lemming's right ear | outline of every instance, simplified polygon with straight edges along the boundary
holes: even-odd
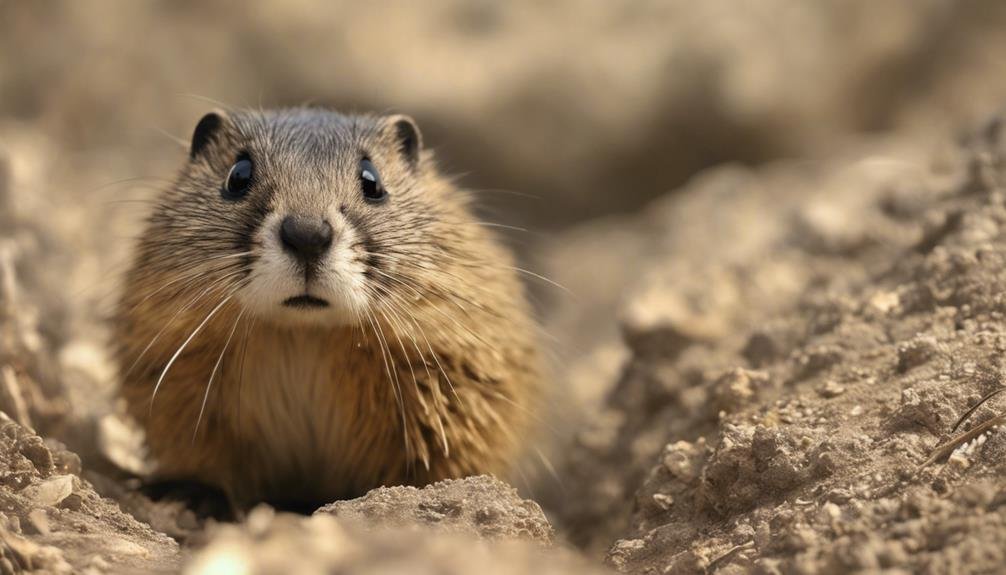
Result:
[[[197,124],[193,133],[190,148],[190,159],[195,159],[206,149],[208,145],[214,142],[222,128],[226,116],[224,112],[218,110],[214,110],[203,116]]]

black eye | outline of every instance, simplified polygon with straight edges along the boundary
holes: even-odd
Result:
[[[242,199],[248,192],[251,184],[254,171],[251,159],[244,155],[240,155],[229,171],[223,190],[221,193],[224,199],[234,201]]]
[[[376,168],[371,161],[367,159],[362,159],[360,165],[360,178],[363,195],[368,202],[375,203],[380,203],[386,200],[388,195],[381,182]]]

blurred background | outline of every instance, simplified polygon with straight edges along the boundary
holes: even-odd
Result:
[[[593,217],[632,211],[677,186],[705,167],[725,162],[756,164],[780,157],[815,158],[858,136],[911,128],[923,137],[987,113],[1006,93],[1006,4],[997,0],[762,0],[757,2],[665,0],[508,2],[445,0],[426,2],[293,0],[284,2],[76,0],[1,1],[0,6],[0,135],[8,145],[26,130],[57,145],[61,161],[51,169],[75,171],[76,201],[91,201],[87,187],[134,177],[170,178],[182,155],[169,135],[186,141],[197,118],[218,102],[231,106],[324,105],[346,110],[402,111],[416,116],[447,171],[463,175],[464,184],[482,191],[508,222],[551,232]]]

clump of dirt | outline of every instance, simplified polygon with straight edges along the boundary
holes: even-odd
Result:
[[[608,564],[623,572],[758,571],[768,573],[894,569],[937,572],[996,571],[1005,559],[1006,484],[1002,457],[1006,436],[994,423],[1006,404],[992,398],[963,423],[963,432],[988,422],[967,441],[952,441],[954,423],[985,395],[1004,386],[1006,242],[1006,146],[999,117],[956,149],[943,151],[924,171],[917,162],[877,157],[865,163],[810,173],[786,164],[758,173],[729,170],[705,176],[647,215],[667,223],[658,235],[641,236],[658,255],[623,309],[629,357],[603,408],[610,415],[578,440],[569,464],[571,498],[587,505],[554,507],[575,541],[598,550],[617,537],[605,556]]]
[[[600,574],[608,571],[568,550],[543,548],[541,544],[523,540],[489,541],[459,530],[450,533],[413,528],[365,528],[359,523],[344,524],[330,514],[320,513],[308,518],[274,514],[269,508],[257,508],[242,525],[222,526],[214,531],[209,545],[195,555],[185,571],[191,575],[207,575],[224,572],[271,574],[300,573],[355,573],[364,574],[407,573],[467,574],[474,570],[491,575],[514,575],[526,573],[567,574]]]
[[[449,532],[473,535],[487,540],[508,539],[524,539],[549,544],[553,542],[553,529],[536,502],[521,499],[514,488],[490,476],[477,476],[459,480],[445,480],[419,489],[408,486],[399,486],[379,488],[358,499],[334,502],[319,509],[315,514],[330,514],[346,521],[354,521],[367,526],[393,527],[426,526]]]

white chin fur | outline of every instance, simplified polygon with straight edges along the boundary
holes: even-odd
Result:
[[[339,222],[334,243],[319,263],[309,282],[305,282],[305,272],[296,260],[284,251],[279,238],[278,229],[282,216],[272,212],[257,231],[255,244],[259,247],[256,260],[247,285],[238,292],[238,298],[249,314],[278,323],[337,325],[356,325],[365,316],[369,301],[365,288],[364,266],[350,248],[356,241],[356,232],[337,216]],[[307,295],[327,301],[326,307],[294,307],[284,304],[289,298]]]

